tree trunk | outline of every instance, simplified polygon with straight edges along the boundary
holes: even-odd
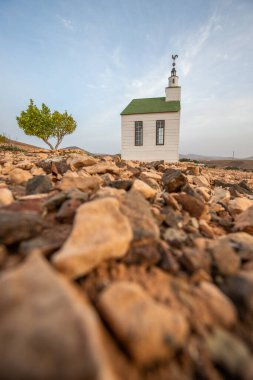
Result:
[[[57,150],[63,139],[63,137],[59,138],[61,137],[58,137],[57,142],[55,146],[56,151]]]
[[[52,151],[54,148],[51,143],[47,140],[43,138],[41,139],[49,146]]]

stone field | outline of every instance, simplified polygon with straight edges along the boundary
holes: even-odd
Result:
[[[137,380],[253,380],[253,173],[220,169],[210,169],[190,163],[168,163],[163,161],[147,163],[120,160],[120,156],[91,156],[78,151],[64,150],[53,152],[31,150],[26,152],[0,151],[0,380]]]

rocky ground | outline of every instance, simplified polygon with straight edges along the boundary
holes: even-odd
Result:
[[[165,162],[141,163],[121,161],[119,157],[92,157],[81,153],[64,151],[55,153],[43,152],[0,152],[0,378],[26,380],[141,380],[190,380],[253,379],[253,173],[206,168],[185,163],[169,164]]]

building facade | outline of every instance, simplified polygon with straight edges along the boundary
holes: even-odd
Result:
[[[151,161],[164,160],[172,162],[178,161],[179,157],[179,145],[180,113],[181,88],[178,83],[178,78],[175,67],[175,60],[178,56],[172,56],[173,60],[171,75],[168,79],[168,87],[165,88],[165,97],[137,99],[133,99],[121,113],[121,153],[122,159],[128,160],[147,161]]]

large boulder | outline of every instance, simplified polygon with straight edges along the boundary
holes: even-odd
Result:
[[[52,270],[47,262],[38,255],[32,255],[23,265],[1,276],[0,281],[1,292],[0,299],[0,378],[7,380],[17,379],[22,380],[32,379],[37,380],[45,379],[50,380],[60,379],[65,380],[117,380],[108,364],[103,343],[103,331],[96,312],[84,298],[77,291],[73,286]]]

